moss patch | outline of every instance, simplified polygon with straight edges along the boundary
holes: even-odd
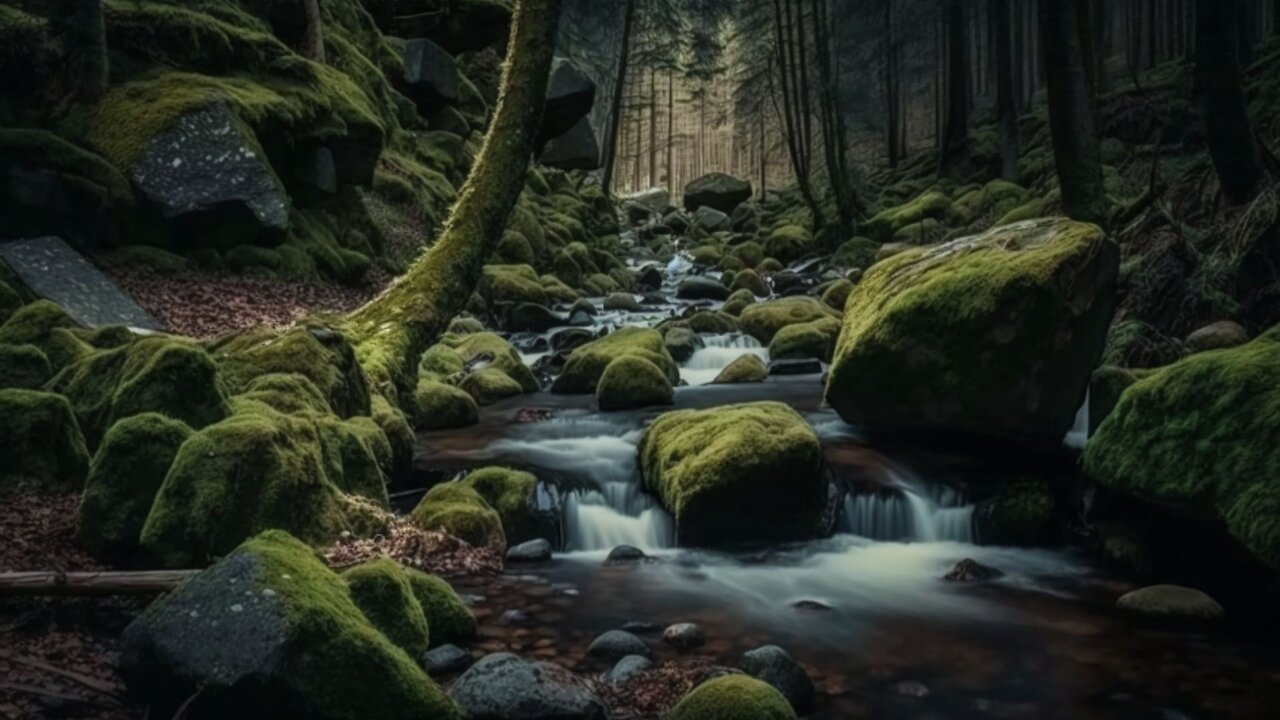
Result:
[[[535,509],[533,496],[537,485],[537,478],[530,473],[502,467],[488,467],[470,472],[462,482],[476,491],[487,504],[499,513],[507,543],[514,546],[526,541],[543,537],[543,526]]]
[[[84,483],[89,463],[88,451],[74,414],[66,399],[58,395],[30,390],[0,389],[0,491],[22,488],[32,488],[47,491],[64,491],[80,487]]]
[[[432,647],[452,643],[462,643],[474,637],[477,629],[476,619],[469,609],[449,584],[442,579],[411,568],[404,569],[413,593],[417,599],[427,619]]]
[[[634,355],[624,355],[611,362],[601,376],[596,389],[596,393],[600,409],[604,411],[627,410],[660,405],[669,405],[673,402],[674,392],[671,382],[659,367],[647,359]]]
[[[442,529],[476,547],[491,549],[500,554],[506,550],[506,540],[500,516],[471,485],[458,482],[449,482],[432,488],[413,511],[411,516],[414,521],[428,529]]]
[[[797,715],[785,697],[773,686],[745,675],[732,674],[712,679],[698,686],[677,704],[668,716],[668,720],[794,720]]]
[[[724,384],[755,383],[764,382],[768,376],[768,370],[765,364],[757,355],[747,354],[741,356],[733,361],[720,372],[713,381],[713,384]]]
[[[345,571],[342,576],[348,587],[352,600],[372,625],[394,644],[415,658],[427,649],[429,637],[428,621],[411,585],[406,572],[396,561],[385,558],[376,558]]]
[[[416,426],[423,430],[433,430],[466,427],[477,423],[479,419],[479,409],[476,401],[470,393],[463,389],[434,380],[424,378],[419,383],[414,395]]]
[[[739,318],[742,329],[763,343],[770,343],[776,334],[786,326],[817,321],[826,318],[836,317],[837,313],[814,298],[796,296],[755,304],[745,308],[741,313]]]
[[[610,363],[623,356],[634,356],[647,360],[661,370],[671,385],[675,385],[679,379],[678,368],[667,350],[661,334],[655,330],[630,327],[619,329],[599,339],[580,347],[570,354],[563,371],[552,386],[552,393],[583,394],[595,391],[603,374]]]
[[[0,389],[38,389],[47,383],[52,375],[52,369],[48,359],[40,349],[32,345],[0,345]]]

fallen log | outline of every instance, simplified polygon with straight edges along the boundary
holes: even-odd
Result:
[[[97,596],[156,595],[166,593],[201,571],[195,570],[163,570],[157,571],[70,572],[41,571],[0,573],[0,597],[9,596]]]

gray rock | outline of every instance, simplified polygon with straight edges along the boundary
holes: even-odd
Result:
[[[782,376],[816,374],[822,373],[822,365],[820,361],[812,358],[802,359],[793,359],[774,359],[769,362],[768,368],[770,376]]]
[[[453,55],[429,39],[417,39],[407,42],[404,49],[405,71],[405,82],[407,93],[418,105],[421,112],[428,115],[433,113],[438,106],[456,104],[460,99],[457,65]]]
[[[683,200],[685,208],[692,212],[703,206],[708,206],[726,214],[732,214],[740,204],[750,199],[753,189],[749,182],[737,179],[724,173],[711,173],[693,181],[685,187]]]
[[[603,305],[604,310],[634,312],[643,312],[643,307],[632,293],[615,293],[607,297]]]
[[[673,327],[664,334],[664,342],[669,352],[677,363],[681,363],[687,361],[701,345],[699,338],[690,329],[683,327]]]
[[[566,324],[566,319],[546,307],[530,303],[518,303],[508,308],[505,315],[504,329],[510,332],[529,332],[540,333]]]
[[[595,339],[594,334],[585,328],[571,327],[552,334],[549,339],[549,346],[554,351],[572,350],[588,343]]]
[[[649,659],[638,655],[629,655],[619,660],[605,676],[606,681],[615,687],[621,687],[638,675],[652,668],[654,663]]]
[[[1003,576],[1003,572],[997,569],[978,562],[972,559],[967,558],[960,561],[944,576],[945,580],[956,582],[970,582],[990,580]]]
[[[286,192],[265,157],[259,153],[257,141],[221,100],[185,111],[148,140],[142,153],[129,167],[127,173],[137,190],[168,220],[187,218],[205,228],[227,226],[235,230],[225,243],[231,245],[253,240],[260,231],[273,230],[281,233],[288,228],[288,200]]]
[[[723,212],[708,206],[703,206],[694,211],[694,219],[696,224],[709,232],[715,232],[728,229],[729,225],[729,216]]]
[[[745,672],[754,677],[773,686],[785,697],[797,713],[803,715],[808,713],[812,708],[816,691],[812,681],[802,666],[783,649],[775,645],[766,645],[743,654],[740,665]]]
[[[689,219],[678,209],[667,214],[663,219],[662,224],[671,229],[674,233],[678,234],[686,232],[690,226]]]
[[[699,300],[703,299],[724,301],[732,292],[719,281],[707,278],[694,276],[683,279],[677,288],[676,298],[688,300]]]
[[[667,627],[663,633],[663,640],[672,646],[683,649],[691,649],[699,647],[706,643],[706,637],[704,631],[697,625],[693,623],[679,623]]]
[[[566,133],[589,113],[594,103],[597,89],[595,83],[572,62],[563,58],[557,58],[554,62],[548,82],[543,118],[538,145],[542,146],[548,141]]]
[[[1141,588],[1126,594],[1117,600],[1117,609],[1156,619],[1175,620],[1215,620],[1221,618],[1224,612],[1222,606],[1204,592],[1191,588],[1174,585],[1158,585]]]
[[[1193,353],[1239,346],[1248,342],[1250,338],[1247,330],[1239,324],[1232,321],[1219,321],[1194,331],[1186,338],[1185,343],[1188,350]]]
[[[570,327],[583,328],[593,325],[592,315],[580,310],[574,310],[571,313],[567,323]]]
[[[620,630],[611,630],[596,638],[588,648],[588,656],[594,659],[601,660],[613,663],[628,655],[637,655],[652,659],[654,653],[645,642],[631,633]]]
[[[612,549],[606,559],[606,563],[620,563],[637,562],[645,560],[648,556],[640,549],[629,545],[619,545]]]
[[[760,228],[760,212],[758,206],[753,203],[744,203],[734,210],[731,217],[731,229],[736,232],[743,233],[755,233]]]
[[[654,265],[649,265],[635,272],[636,286],[642,290],[655,291],[661,288],[664,278],[662,270]]]
[[[473,659],[470,653],[452,644],[447,644],[429,650],[423,653],[421,660],[423,666],[429,675],[435,677],[460,673],[464,671],[473,664]]]
[[[297,162],[295,171],[300,182],[309,187],[326,195],[332,195],[337,192],[338,182],[336,167],[332,151],[328,147],[322,146],[313,146],[303,151],[302,156]]]
[[[576,170],[595,170],[601,167],[601,153],[598,141],[587,117],[583,116],[568,131],[550,141],[543,150],[539,159],[544,166],[567,171]]]
[[[655,187],[622,197],[625,202],[633,203],[643,207],[653,214],[661,215],[666,212],[671,205],[670,193],[663,187]]]
[[[552,557],[552,547],[550,542],[544,539],[536,539],[519,544],[507,550],[506,557],[506,562],[542,562],[549,561]]]
[[[603,706],[582,681],[565,669],[549,663],[526,661],[510,653],[496,653],[485,656],[462,675],[451,687],[449,693],[468,718],[500,718],[504,720],[599,720],[605,717]]]

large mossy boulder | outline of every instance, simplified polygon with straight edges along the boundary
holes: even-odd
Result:
[[[1280,569],[1280,384],[1276,380],[1280,359],[1280,328],[1273,328],[1248,344],[1234,348],[1198,353],[1166,368],[1145,375],[1131,384],[1086,446],[1085,471],[1105,488],[1157,504],[1213,514],[1224,522],[1229,533],[1262,562],[1273,569]]]
[[[215,345],[212,352],[232,393],[242,392],[253,380],[262,375],[278,373],[295,373],[307,377],[323,394],[333,412],[344,418],[369,415],[371,410],[369,385],[351,345],[341,333],[324,327],[294,328],[281,334],[268,330],[251,331],[234,336]]]
[[[841,328],[840,321],[832,317],[824,317],[810,322],[790,325],[784,327],[776,333],[769,345],[770,359],[799,359],[812,358],[827,362],[831,360],[833,349]]]
[[[499,515],[507,543],[513,546],[531,540],[542,538],[554,539],[548,531],[548,519],[553,526],[555,521],[537,507],[535,495],[538,481],[532,473],[497,466],[493,466],[471,471],[462,482],[476,492]]]
[[[67,491],[82,487],[88,471],[89,458],[84,439],[70,405],[64,397],[50,393],[20,389],[0,389],[0,491],[27,488],[49,491]]]
[[[799,259],[813,250],[813,237],[808,230],[800,226],[786,225],[775,229],[766,240],[763,249],[764,254],[784,263],[789,263]]]
[[[482,332],[466,335],[453,345],[465,365],[477,365],[487,360],[487,369],[498,370],[516,384],[518,391],[514,394],[535,392],[540,389],[540,385],[531,370],[524,363],[518,351],[506,340],[491,332]]]
[[[530,265],[487,265],[484,269],[484,279],[479,292],[491,303],[528,303],[536,305],[547,305],[549,301],[547,294],[536,271]]]
[[[951,210],[951,200],[947,195],[936,191],[929,191],[904,204],[886,209],[877,214],[867,221],[866,229],[873,237],[881,242],[891,242],[895,235],[907,228],[918,225],[927,220],[942,222],[946,220]]]
[[[1008,226],[932,248],[912,249],[876,264],[849,296],[826,391],[827,400],[847,422],[888,431],[935,431],[988,436],[998,439],[1061,442],[1082,403],[1091,373],[1101,355],[1113,310],[1118,251],[1098,227],[1066,220],[1045,220]]]
[[[0,345],[0,389],[39,389],[47,383],[52,376],[52,369],[48,359],[40,349],[32,345]]]
[[[429,646],[434,648],[442,645],[467,642],[477,634],[477,623],[475,616],[451,586],[445,580],[412,568],[403,568],[409,585],[427,620],[429,631]]]
[[[598,404],[603,412],[637,409],[654,406],[669,405],[673,402],[674,392],[671,382],[659,367],[647,359],[633,355],[618,358],[609,364],[602,375],[596,389]]]
[[[752,194],[752,187],[750,183],[722,173],[712,173],[692,181],[684,188],[683,203],[686,210],[693,212],[702,207],[709,207],[731,216],[738,206],[750,199]]]
[[[479,420],[479,407],[473,396],[464,389],[435,380],[424,378],[419,381],[414,393],[415,415],[415,426],[422,430],[435,430],[461,428],[476,424]]]
[[[746,675],[730,674],[709,680],[696,687],[666,716],[667,720],[794,720],[798,716],[784,695],[770,684]]]
[[[124,419],[112,426],[93,458],[79,509],[77,531],[79,542],[96,557],[112,560],[128,560],[139,548],[141,532],[156,496],[181,446],[193,432],[186,424],[157,413],[145,413]]]
[[[396,561],[386,558],[376,558],[344,571],[341,577],[347,584],[352,599],[371,624],[393,643],[415,658],[427,650],[429,643],[429,627],[424,611],[414,592],[406,571]]]
[[[78,327],[77,323],[58,305],[47,300],[37,301],[17,308],[0,327],[0,345],[28,345],[36,347],[44,354],[55,372],[90,353],[92,348],[69,331]]]
[[[554,383],[551,389],[553,393],[572,394],[583,394],[595,392],[602,376],[609,365],[620,357],[633,356],[647,360],[660,369],[672,386],[679,382],[679,370],[666,347],[661,333],[653,329],[625,327],[574,350],[570,355],[561,374]]]
[[[744,354],[731,362],[713,379],[712,384],[730,384],[761,383],[767,379],[769,372],[767,367],[761,358],[754,354]]]
[[[771,343],[778,332],[787,326],[814,322],[829,318],[839,318],[837,312],[815,299],[807,296],[794,296],[750,305],[744,308],[739,315],[739,321],[742,329],[763,343]]]
[[[704,410],[686,410],[666,413],[652,423],[639,444],[639,455],[646,488],[658,497],[675,519],[682,544],[717,544],[735,542],[795,540],[821,533],[820,519],[826,505],[828,480],[821,445],[813,430],[798,413],[781,403],[764,402]]]
[[[409,655],[369,621],[353,599],[347,583],[329,569],[309,547],[281,531],[269,531],[247,541],[210,568],[149,606],[123,633],[119,670],[132,692],[158,713],[171,717],[184,706],[189,717],[260,717],[267,707],[275,717],[344,720],[357,718],[461,720],[460,711]]]
[[[431,530],[442,530],[478,548],[487,548],[500,555],[504,553],[507,545],[501,517],[475,488],[463,482],[448,482],[431,488],[411,513],[411,518],[422,527]]]

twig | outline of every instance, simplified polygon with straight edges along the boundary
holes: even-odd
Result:
[[[94,706],[106,709],[113,709],[116,705],[110,705],[85,697],[57,692],[34,686],[9,682],[0,682],[0,690],[6,690],[51,698],[64,701],[70,701]]]
[[[445,14],[445,9],[439,9],[415,14],[400,16],[393,16],[392,20],[396,22],[400,22],[420,20]]]
[[[117,692],[111,684],[83,674],[63,669],[37,659],[14,655],[6,651],[0,650],[0,660],[24,665],[44,671],[75,682],[91,690],[123,703],[124,699]]]

